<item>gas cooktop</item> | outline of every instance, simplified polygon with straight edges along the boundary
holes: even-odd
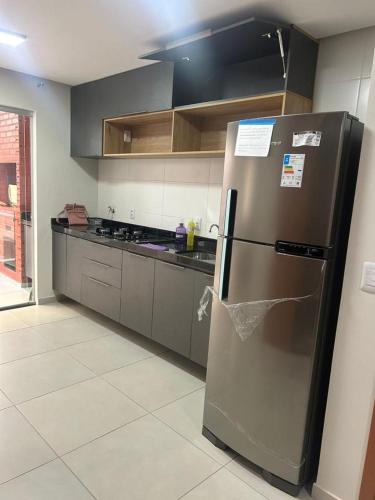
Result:
[[[141,243],[172,242],[174,238],[169,238],[158,234],[154,234],[146,228],[138,228],[136,229],[129,226],[123,226],[119,227],[113,226],[100,226],[94,231],[92,233],[102,237],[122,241],[126,241],[141,244]]]

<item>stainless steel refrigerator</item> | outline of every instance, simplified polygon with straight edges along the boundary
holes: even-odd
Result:
[[[275,116],[268,157],[235,156],[240,122],[229,123],[228,127],[216,268],[215,274],[203,426],[203,434],[217,446],[231,448],[261,469],[265,480],[291,494],[297,494],[301,486],[313,478],[317,467],[330,369],[361,144],[363,124],[345,112]]]

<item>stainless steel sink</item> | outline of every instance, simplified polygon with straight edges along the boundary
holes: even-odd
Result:
[[[215,261],[216,257],[217,256],[213,253],[208,252],[204,251],[196,251],[190,250],[192,251],[180,251],[176,252],[176,254],[185,256],[196,260],[207,261]]]

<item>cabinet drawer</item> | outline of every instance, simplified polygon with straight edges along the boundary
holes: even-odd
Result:
[[[118,249],[105,246],[105,245],[89,242],[84,256],[92,260],[120,269],[122,268],[122,251]]]
[[[121,288],[121,271],[117,268],[111,266],[85,257],[82,263],[82,273],[87,276],[94,278],[100,281],[113,286],[117,288]]]
[[[120,305],[121,291],[117,288],[91,277],[83,275],[82,277],[81,300],[82,304],[102,314],[107,316],[115,321],[119,321],[120,313]]]

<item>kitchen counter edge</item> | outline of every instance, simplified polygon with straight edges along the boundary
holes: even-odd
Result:
[[[143,247],[139,244],[131,242],[107,239],[101,236],[96,235],[86,229],[69,227],[56,223],[51,222],[51,227],[53,231],[79,238],[95,243],[129,252],[169,263],[175,265],[188,268],[213,276],[215,271],[215,261],[210,262],[197,260],[187,256],[177,254],[175,249],[171,248],[167,251],[159,251]],[[196,249],[199,250],[205,250],[204,246]]]

